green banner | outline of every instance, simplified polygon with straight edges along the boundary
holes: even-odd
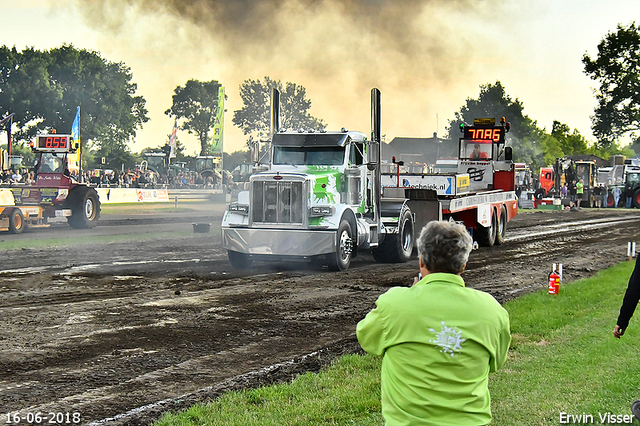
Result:
[[[213,133],[211,147],[211,155],[216,156],[222,157],[223,147],[223,137],[224,115],[224,87],[220,85],[218,96],[218,103],[214,125],[213,129]]]

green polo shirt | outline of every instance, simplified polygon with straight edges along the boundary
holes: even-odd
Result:
[[[584,190],[583,189],[584,185],[582,183],[578,182],[576,185],[576,193],[579,194],[583,194]]]
[[[431,425],[446,426],[485,425],[491,421],[490,400],[488,385],[488,372],[498,370],[505,362],[510,341],[509,317],[505,309],[489,294],[465,287],[463,279],[457,275],[433,272],[411,287],[394,287],[378,298],[376,306],[357,326],[357,339],[366,352],[383,357],[381,374],[382,412],[387,426],[406,425]]]

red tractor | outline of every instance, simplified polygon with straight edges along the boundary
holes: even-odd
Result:
[[[20,233],[28,226],[38,226],[47,225],[47,218],[60,217],[66,217],[70,226],[77,229],[93,228],[100,216],[100,200],[95,189],[83,183],[79,183],[70,173],[68,156],[77,150],[70,135],[51,134],[39,136],[31,144],[32,151],[37,153],[34,169],[36,179],[32,182],[13,183],[10,188],[14,199],[13,205],[7,205],[0,207],[0,220],[9,218],[9,232]]]

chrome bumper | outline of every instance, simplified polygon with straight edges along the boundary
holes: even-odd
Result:
[[[336,249],[336,231],[312,231],[306,230],[272,229],[230,228],[222,228],[222,245],[224,249],[254,255],[301,256],[311,256],[335,253]]]

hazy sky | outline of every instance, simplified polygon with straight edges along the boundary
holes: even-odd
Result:
[[[390,141],[394,136],[429,137],[436,131],[442,136],[448,123],[468,98],[478,98],[480,85],[500,81],[510,96],[523,102],[525,114],[549,131],[555,119],[593,139],[589,121],[596,103],[592,90],[597,85],[584,74],[581,59],[586,52],[595,58],[599,41],[619,24],[627,25],[640,15],[640,0],[207,0],[1,0],[0,5],[0,38],[2,45],[48,49],[66,43],[98,52],[110,62],[122,62],[130,67],[140,95],[146,99],[150,120],[138,133],[133,150],[164,145],[173,123],[163,112],[170,107],[174,89],[192,78],[204,81],[217,80],[226,87],[225,152],[241,149],[246,138],[231,122],[233,111],[242,108],[238,87],[244,80],[269,78],[303,85],[312,104],[311,114],[328,122],[328,131],[345,127],[370,133],[370,89],[377,86],[382,92],[382,131]],[[183,131],[178,134],[190,155],[200,148],[196,139]]]

